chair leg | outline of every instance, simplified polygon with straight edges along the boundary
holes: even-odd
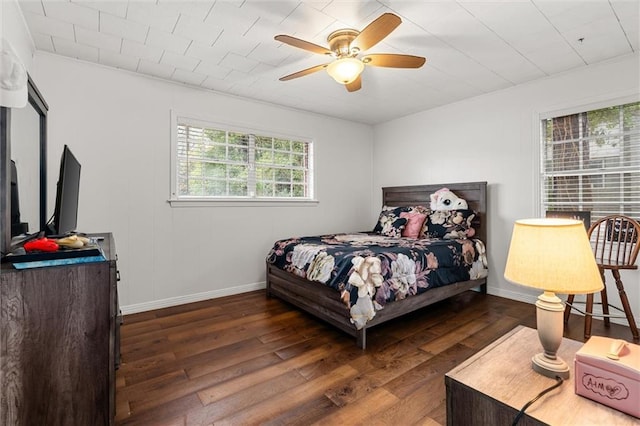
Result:
[[[621,302],[626,316],[629,323],[634,340],[637,341],[639,340],[639,336],[638,329],[635,322],[628,299],[621,280],[619,271],[614,269],[612,272],[614,276],[620,297]]]
[[[601,297],[603,316],[605,328],[610,326],[609,309],[608,297],[606,287],[606,285],[601,292]]]
[[[570,306],[573,304],[575,295],[569,294],[567,298],[566,304],[564,312],[564,323],[567,324],[569,319],[572,307]]]
[[[594,296],[593,292],[586,295],[585,321],[584,330],[584,336],[585,340],[590,338],[591,334],[592,319],[593,307]]]

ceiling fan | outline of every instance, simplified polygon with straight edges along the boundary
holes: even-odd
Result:
[[[273,38],[278,41],[310,52],[327,55],[335,59],[332,62],[315,66],[281,77],[279,81],[286,81],[311,74],[326,68],[329,75],[333,77],[338,83],[343,84],[350,93],[361,89],[361,74],[366,65],[379,67],[402,68],[420,68],[427,60],[423,57],[399,54],[369,54],[359,57],[362,52],[374,46],[390,34],[402,21],[397,15],[390,13],[385,13],[373,21],[361,31],[353,29],[342,29],[332,32],[327,38],[329,48],[287,35],[278,35]]]

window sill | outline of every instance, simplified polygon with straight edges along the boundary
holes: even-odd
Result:
[[[257,206],[272,207],[314,207],[318,205],[319,201],[315,199],[296,200],[288,199],[260,199],[244,198],[240,199],[236,198],[219,198],[215,199],[199,198],[191,199],[169,199],[168,202],[172,208],[197,207],[253,207]]]

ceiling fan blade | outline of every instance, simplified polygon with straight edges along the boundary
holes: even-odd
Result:
[[[359,75],[353,82],[345,85],[348,92],[354,92],[361,89],[361,75]]]
[[[298,48],[309,51],[314,53],[330,55],[334,54],[328,49],[322,46],[317,45],[313,43],[287,35],[278,35],[274,37],[274,39],[281,42],[292,46]]]
[[[353,40],[350,46],[352,48],[356,47],[361,51],[367,50],[377,44],[393,31],[402,21],[397,15],[390,13],[385,13],[372,22],[360,32],[358,36]]]
[[[368,65],[380,67],[403,68],[420,68],[426,61],[425,57],[397,54],[369,54],[362,58],[363,62]]]
[[[319,65],[302,70],[295,73],[290,74],[280,78],[279,80],[282,81],[286,81],[305,76],[321,70],[327,67],[328,64],[321,64],[323,65]]]

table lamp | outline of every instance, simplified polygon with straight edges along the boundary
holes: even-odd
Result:
[[[535,371],[546,376],[554,378],[558,376],[564,379],[569,379],[569,366],[556,354],[563,338],[563,319],[564,303],[554,294],[585,294],[600,291],[604,285],[583,223],[577,220],[553,218],[519,220],[515,222],[504,275],[505,279],[512,283],[543,290],[536,303],[536,314],[538,335],[544,352],[534,355],[532,359],[532,366]]]

